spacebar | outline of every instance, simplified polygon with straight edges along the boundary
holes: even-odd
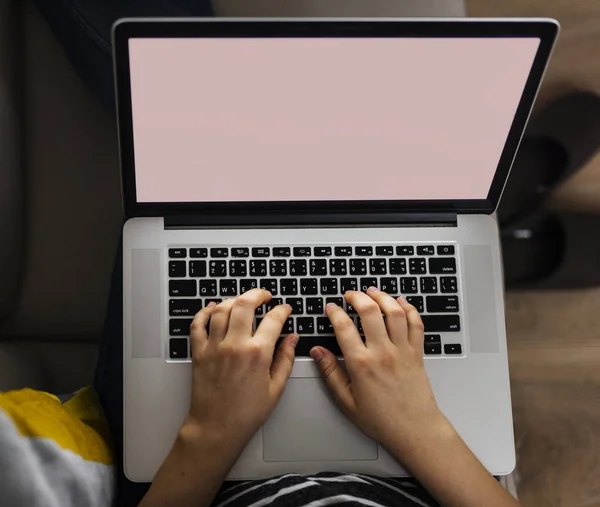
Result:
[[[425,332],[453,332],[460,331],[460,320],[458,315],[421,315],[425,328]]]
[[[337,356],[341,356],[342,354],[340,348],[334,335],[317,335],[313,336],[301,336],[295,350],[296,357],[303,357],[310,356],[309,352],[313,346],[321,346],[327,349]]]

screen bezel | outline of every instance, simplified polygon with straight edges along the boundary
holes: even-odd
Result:
[[[127,217],[146,216],[162,216],[176,214],[226,214],[239,211],[258,215],[291,212],[331,213],[358,212],[439,212],[492,214],[497,207],[517,149],[558,33],[558,23],[549,19],[516,20],[482,19],[399,20],[395,19],[299,19],[277,20],[253,19],[207,19],[126,19],[118,21],[113,28],[113,40],[119,135],[120,158],[124,212]],[[471,200],[413,200],[367,201],[189,202],[137,202],[129,64],[129,38],[191,38],[195,37],[228,38],[341,37],[482,38],[525,37],[541,40],[486,199]]]

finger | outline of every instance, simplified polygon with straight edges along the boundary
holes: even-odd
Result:
[[[206,307],[196,314],[190,326],[190,345],[192,352],[198,347],[203,347],[207,342],[208,337],[207,326],[216,305],[213,301]]]
[[[271,344],[273,349],[282,332],[283,327],[292,310],[291,306],[287,304],[279,305],[268,312],[262,320],[255,333],[255,337],[266,341]]]
[[[213,311],[210,321],[209,340],[213,340],[215,343],[223,340],[227,333],[231,310],[235,300],[235,297],[224,301],[218,304]]]
[[[401,305],[405,312],[408,325],[408,341],[410,345],[420,350],[423,350],[424,336],[424,324],[417,310],[414,306],[407,302],[405,298],[401,296],[398,299],[399,304]]]
[[[294,334],[288,334],[283,340],[278,347],[271,367],[271,376],[279,395],[283,390],[284,386],[292,371],[295,358],[295,348],[299,339],[298,335]]]
[[[353,321],[342,308],[334,303],[328,303],[326,306],[326,313],[333,327],[336,338],[345,357],[350,357],[359,350],[364,349],[364,345],[360,337],[360,335]]]
[[[344,412],[351,413],[354,406],[354,402],[350,388],[351,381],[347,373],[341,365],[335,355],[330,351],[322,347],[313,347],[310,351],[310,355],[317,364],[328,388],[336,402]]]
[[[252,336],[252,328],[256,309],[264,303],[268,302],[272,297],[271,293],[263,289],[256,288],[244,293],[235,299],[230,316],[227,337],[236,338]]]
[[[390,342],[380,308],[376,301],[369,296],[373,293],[380,291],[374,287],[370,287],[366,294],[359,291],[353,291],[345,298],[354,308],[361,319],[362,327],[365,335],[367,347],[384,344]]]
[[[370,291],[369,295],[379,306],[385,317],[384,323],[390,340],[395,344],[406,343],[408,336],[408,325],[405,311],[398,301],[383,291]]]

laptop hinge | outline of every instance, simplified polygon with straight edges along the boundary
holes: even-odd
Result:
[[[345,227],[368,226],[392,226],[396,225],[409,226],[456,226],[457,220],[457,213],[434,212],[430,213],[368,213],[284,213],[262,214],[224,214],[226,213],[195,215],[167,215],[164,219],[165,229],[216,227],[283,227],[288,226],[301,227]]]

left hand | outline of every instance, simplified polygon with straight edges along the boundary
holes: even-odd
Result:
[[[267,313],[254,334],[252,328],[256,308],[272,299],[271,293],[262,289],[253,289],[240,296],[203,309],[195,317],[191,325],[190,337],[193,365],[193,381],[190,410],[185,424],[192,425],[214,441],[226,443],[236,452],[240,453],[254,434],[264,423],[275,407],[283,392],[285,384],[292,370],[295,356],[294,349],[298,340],[298,335],[289,335],[283,340],[274,357],[274,349],[285,322],[291,312],[290,305],[279,305]],[[207,335],[206,326],[210,319],[210,329]]]

